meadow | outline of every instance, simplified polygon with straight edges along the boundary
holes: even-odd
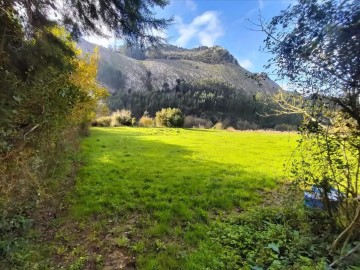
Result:
[[[234,132],[196,129],[142,128],[120,127],[118,128],[91,128],[89,137],[83,140],[81,148],[81,166],[77,174],[75,188],[68,200],[69,206],[68,214],[57,221],[61,224],[56,236],[61,245],[57,244],[57,255],[63,261],[73,261],[73,265],[99,264],[110,269],[115,264],[122,264],[131,270],[136,264],[136,269],[203,269],[211,254],[208,250],[201,253],[201,246],[210,245],[209,231],[213,222],[225,216],[236,215],[262,203],[267,193],[280,187],[288,178],[289,160],[296,147],[297,134],[291,133],[249,132]],[[72,260],[78,256],[77,262]]]

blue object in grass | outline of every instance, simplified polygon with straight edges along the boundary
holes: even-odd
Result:
[[[323,192],[323,188],[313,185],[311,191],[305,191],[304,194],[304,202],[305,206],[312,208],[316,208],[320,209],[325,210],[325,206],[324,205],[322,196]],[[335,209],[341,201],[341,193],[339,190],[332,188],[331,187],[329,193],[328,191],[328,196],[331,208]]]

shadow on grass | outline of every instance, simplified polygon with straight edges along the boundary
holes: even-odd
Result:
[[[239,164],[217,163],[204,160],[198,158],[194,159],[194,152],[182,146],[156,141],[142,138],[142,134],[125,132],[119,129],[115,130],[116,137],[111,130],[99,130],[94,131],[92,136],[84,142],[84,154],[85,165],[78,174],[78,182],[73,202],[75,214],[80,216],[95,213],[106,213],[111,214],[118,213],[141,212],[152,213],[158,210],[167,210],[175,212],[173,219],[191,220],[200,214],[191,212],[215,211],[219,209],[226,210],[236,207],[246,208],[247,205],[258,202],[259,196],[258,190],[274,187],[275,180],[256,172],[249,172]],[[176,213],[177,209],[182,209],[185,213]]]

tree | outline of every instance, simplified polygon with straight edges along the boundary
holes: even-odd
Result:
[[[360,80],[360,2],[347,0],[338,1],[334,0],[300,0],[298,4],[289,7],[267,23],[260,19],[260,30],[266,33],[265,49],[274,55],[267,67],[274,65],[279,78],[288,80],[293,87],[295,91],[291,93],[280,93],[277,98],[277,102],[283,110],[274,113],[279,114],[302,114],[304,118],[300,143],[300,157],[294,163],[293,171],[296,178],[295,183],[297,187],[306,189],[313,185],[320,187],[322,200],[329,216],[334,222],[332,227],[346,228],[332,244],[332,252],[336,251],[341,246],[340,256],[329,266],[335,266],[360,249],[359,243],[353,249],[349,249],[349,242],[356,239],[360,215],[359,192],[360,184],[360,108],[359,104]],[[329,194],[332,188],[336,189],[337,194],[341,200],[339,212],[332,207]]]
[[[345,0],[341,1],[329,0],[325,1],[309,0],[300,0],[298,5],[290,7],[274,18],[267,24],[261,21],[261,30],[267,34],[265,41],[265,49],[274,55],[269,64],[277,66],[275,70],[279,78],[288,80],[300,94],[315,97],[323,97],[339,106],[350,117],[356,121],[358,130],[360,126],[360,110],[359,106],[360,82],[360,3],[356,1]]]
[[[134,42],[132,45],[126,44],[123,45],[117,50],[121,53],[131,58],[138,60],[145,60],[146,58],[145,52],[142,46],[139,42]]]
[[[157,7],[162,8],[168,4],[168,0],[137,0],[139,1],[127,0],[122,1],[114,0],[99,0],[91,1],[69,0],[58,1],[54,0],[0,0],[0,9],[2,13],[12,11],[17,19],[18,19],[26,26],[24,30],[31,35],[35,34],[36,30],[42,27],[57,24],[63,25],[71,33],[73,37],[79,37],[85,34],[92,34],[105,35],[106,32],[114,33],[116,37],[123,38],[131,44],[136,40],[142,44],[148,43],[152,44],[162,41],[161,37],[155,35],[155,31],[162,31],[171,20],[156,18],[152,8]],[[8,29],[9,34],[12,29]],[[51,18],[49,14],[53,15]]]

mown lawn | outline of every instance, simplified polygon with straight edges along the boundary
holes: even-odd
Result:
[[[219,217],[240,212],[260,203],[262,194],[281,185],[287,178],[285,167],[296,145],[297,135],[286,133],[246,132],[234,132],[194,129],[132,128],[92,128],[90,136],[83,140],[81,157],[82,165],[77,175],[75,189],[70,199],[69,215],[60,221],[72,220],[79,225],[78,236],[82,235],[77,244],[86,246],[86,255],[97,254],[96,263],[111,267],[106,254],[118,254],[116,250],[128,258],[135,256],[131,263],[136,265],[136,269],[194,269],[193,253],[206,241],[210,222]],[[64,229],[58,233],[58,238],[74,241],[74,236],[70,236],[70,230]],[[202,255],[197,253],[196,268],[202,269],[198,262]],[[203,254],[204,261],[210,254]],[[86,258],[77,264],[85,263]]]

